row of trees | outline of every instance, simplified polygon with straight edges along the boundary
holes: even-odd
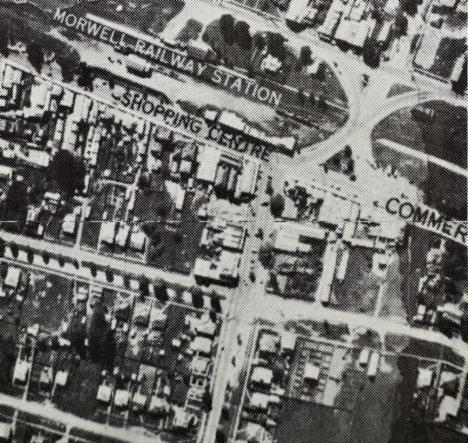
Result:
[[[169,299],[167,284],[162,279],[158,279],[152,283],[153,287],[154,295],[161,302],[166,303]],[[201,288],[195,286],[190,289],[192,296],[192,303],[195,308],[200,309],[204,308],[204,294]],[[151,281],[144,275],[139,278],[139,290],[141,297],[145,298],[150,295],[150,291]],[[210,299],[211,309],[218,313],[221,312],[221,305],[219,297],[215,294],[211,294]],[[13,258],[17,259],[19,255],[19,246],[15,243],[10,243],[9,246]],[[109,266],[105,270],[106,280],[111,284],[114,280],[114,272]],[[26,248],[27,258],[28,262],[33,263],[35,254],[32,248]],[[52,256],[46,251],[42,251],[42,256],[44,264],[48,265]],[[93,277],[97,277],[98,267],[94,264],[88,264],[91,273]],[[0,238],[0,256],[4,256],[6,248],[6,244],[4,240]],[[126,288],[130,288],[132,277],[129,275],[125,275],[123,280]],[[64,267],[67,260],[64,256],[58,256],[57,259],[60,266]],[[75,268],[79,270],[79,262],[75,258],[72,262]]]

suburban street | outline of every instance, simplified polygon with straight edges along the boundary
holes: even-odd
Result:
[[[398,63],[384,62],[378,69],[372,69],[363,63],[361,57],[320,40],[315,30],[293,33],[282,18],[259,12],[253,7],[230,0],[186,0],[185,8],[167,34],[174,35],[185,19],[200,11],[231,12],[245,20],[254,30],[259,28],[284,34],[289,45],[299,50],[305,44],[310,45],[314,56],[324,60],[339,80],[348,99],[346,123],[327,139],[304,147],[291,158],[273,151],[267,161],[261,158],[259,179],[251,200],[239,203],[238,213],[205,214],[203,220],[211,218],[234,223],[245,223],[248,231],[238,264],[239,282],[237,287],[231,288],[216,284],[200,288],[205,295],[211,290],[224,298],[222,316],[223,322],[216,342],[218,346],[207,388],[212,400],[212,407],[202,424],[197,443],[216,443],[226,397],[234,387],[242,390],[242,402],[245,396],[244,377],[251,369],[259,322],[274,324],[279,331],[288,323],[319,322],[348,328],[350,341],[362,331],[370,331],[379,336],[384,355],[386,340],[391,336],[399,336],[447,347],[464,360],[456,402],[461,406],[468,372],[468,344],[460,338],[451,338],[432,327],[424,328],[410,325],[403,316],[382,316],[386,293],[382,284],[379,288],[376,304],[371,314],[346,311],[320,303],[320,285],[309,301],[275,295],[266,291],[269,272],[259,263],[259,250],[266,240],[273,240],[280,222],[291,221],[273,217],[267,186],[272,186],[276,194],[287,188],[285,183],[315,187],[318,182],[325,191],[357,203],[364,209],[382,209],[381,203],[392,196],[410,196],[415,200],[422,201],[422,192],[405,179],[401,180],[376,166],[372,136],[373,129],[387,117],[403,109],[442,100],[454,106],[467,106],[463,97],[457,96],[447,87],[414,72],[412,60],[407,48],[402,50]],[[4,263],[34,271],[52,274],[133,294],[139,291],[138,280],[143,277],[151,281],[159,280],[190,290],[198,285],[193,272],[188,275],[169,271],[139,261],[100,252],[101,238],[95,251],[82,247],[84,215],[91,201],[87,196],[82,202],[75,244],[71,245],[1,230],[0,237],[5,243]],[[228,92],[192,79],[156,73],[149,79],[128,72],[123,56],[111,46],[98,43],[94,46],[86,40],[71,40],[54,28],[49,34],[80,52],[81,61],[148,89],[155,88],[174,99],[174,109],[181,110],[180,103],[195,95],[192,105],[202,106],[213,88],[211,101],[221,108],[233,98]],[[75,428],[127,442],[147,443],[164,441],[159,437],[143,431],[143,427],[119,427],[102,424],[63,412],[50,403],[29,401],[0,393],[0,405],[66,425],[67,432],[63,439],[65,443]],[[96,91],[86,96],[152,123],[174,131],[201,144],[219,148],[217,143],[182,129],[175,129],[152,115],[130,111],[113,98],[105,96],[109,91]],[[466,169],[435,156],[387,139],[378,139],[380,144],[405,156],[412,156],[425,164],[432,163],[454,173],[468,178]],[[323,164],[347,146],[351,148],[355,166],[353,179],[345,175],[337,176],[324,170]],[[327,232],[322,260],[324,269],[335,272],[342,231],[331,242]],[[277,111],[262,104],[252,120],[274,115]],[[137,193],[142,167],[131,184],[123,185],[127,190]],[[390,90],[397,83],[408,88],[407,92],[389,96]],[[236,101],[233,111],[241,113],[248,100],[243,98]],[[101,179],[101,184],[122,185],[118,179]],[[66,86],[51,68],[50,75],[58,85]],[[124,279],[128,275],[133,279],[130,288],[125,288]],[[239,424],[241,406],[237,404],[235,426]],[[18,63],[24,55],[14,55],[12,65]],[[397,222],[397,215],[387,217],[386,222]],[[423,29],[426,23],[416,24],[414,32]],[[174,338],[171,346],[180,348],[181,344]],[[69,89],[79,93],[81,89],[72,84]],[[12,244],[18,246],[19,254],[13,254]],[[185,358],[179,348],[178,361]],[[105,272],[113,271],[111,280]],[[44,253],[51,256],[45,263]],[[191,185],[190,192],[198,190]],[[214,188],[210,183],[210,196]]]

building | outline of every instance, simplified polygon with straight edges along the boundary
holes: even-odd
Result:
[[[259,339],[258,348],[260,354],[265,354],[269,355],[277,353],[280,342],[280,337],[276,333],[268,332],[263,331],[261,334]]]
[[[320,375],[320,367],[310,362],[305,365],[303,378],[304,376],[304,381],[311,383],[317,383],[319,379]]]
[[[193,272],[196,279],[201,282],[216,282],[230,286],[237,284],[239,279],[239,271],[241,256],[240,254],[225,250],[222,250],[220,254],[216,257],[210,258],[206,258],[200,257],[196,259]]]
[[[327,236],[327,231],[317,226],[313,226],[309,225],[305,226],[302,224],[285,222],[287,223],[278,223],[274,245],[275,250],[288,253],[306,253],[313,250],[312,240],[324,241]]]
[[[251,376],[250,381],[254,383],[266,386],[270,386],[272,382],[273,377],[273,373],[271,369],[259,366],[258,366],[253,369]]]
[[[5,277],[3,282],[3,286],[14,290],[17,290],[19,285],[20,280],[21,272],[20,268],[12,267],[13,266],[8,266],[7,273]]]
[[[196,336],[192,342],[190,344],[190,348],[196,353],[207,355],[211,355],[212,345],[212,340],[206,337],[198,336]]]

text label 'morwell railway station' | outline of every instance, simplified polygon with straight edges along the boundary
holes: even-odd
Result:
[[[157,63],[217,85],[235,94],[247,97],[274,107],[278,107],[282,97],[281,93],[244,76],[240,76],[233,72],[193,58],[179,51],[173,50],[138,32],[112,24],[106,25],[106,20],[87,14],[83,17],[63,10],[57,9],[54,16],[54,20],[67,27],[72,28],[90,37],[111,45],[129,49],[135,53],[140,55]]]
[[[418,226],[446,237],[466,246],[467,227],[467,223],[463,221],[459,221],[451,220],[440,214],[436,210],[424,205],[415,205],[408,201],[398,199],[394,197],[389,199],[386,204],[386,209],[389,214],[396,215],[403,219],[413,223]]]

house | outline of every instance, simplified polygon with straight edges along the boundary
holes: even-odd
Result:
[[[297,337],[296,334],[292,333],[293,332],[284,331],[283,333],[282,331],[280,338],[281,344],[281,348],[283,351],[290,352],[294,351],[295,349]]]
[[[143,252],[145,249],[146,244],[146,240],[147,238],[145,233],[137,226],[132,229],[132,231],[130,235],[130,248],[134,250],[139,252]]]
[[[154,414],[160,413],[163,412],[167,412],[169,409],[169,405],[166,399],[153,395],[151,398],[150,403],[148,409],[148,411]]]
[[[109,222],[105,221],[107,222],[102,222],[101,225],[100,234],[101,242],[105,243],[109,245],[113,245],[114,244],[116,228],[117,225],[116,222],[110,221]]]
[[[62,224],[62,232],[69,235],[74,235],[76,230],[77,220],[77,214],[76,212],[72,212],[65,215]]]
[[[19,359],[17,359],[16,362],[13,375],[13,382],[15,383],[19,383],[23,384],[26,383],[31,366],[31,363],[27,361]]]
[[[258,349],[261,354],[277,354],[278,347],[280,340],[279,336],[275,333],[266,332],[262,332],[260,336],[259,342]]]
[[[320,373],[320,367],[310,362],[305,365],[304,374],[304,381],[311,383],[317,383],[319,379]]]
[[[115,239],[116,244],[122,248],[125,248],[128,239],[130,234],[130,226],[126,223],[120,223],[116,234]]]
[[[4,279],[3,283],[4,287],[7,287],[16,290],[18,287],[20,280],[21,271],[20,268],[9,266],[7,270],[7,273]]]
[[[117,389],[115,393],[114,400],[114,405],[117,407],[121,408],[125,408],[128,406],[130,399],[130,394],[128,390],[122,389]]]
[[[190,367],[192,373],[196,375],[206,375],[208,371],[210,360],[206,358],[200,356],[196,356],[191,362]]]
[[[434,377],[434,371],[430,369],[426,368],[418,368],[417,387],[419,389],[426,388],[432,386],[432,384]]]
[[[270,396],[266,394],[257,392],[254,392],[251,396],[249,406],[252,408],[260,410],[267,410],[270,399]]]
[[[221,151],[218,149],[211,146],[204,146],[199,152],[198,156],[198,160],[199,166],[197,172],[197,179],[210,184],[214,183],[219,162],[221,158]]]
[[[0,441],[10,441],[11,436],[12,432],[12,425],[5,422],[0,422]]]
[[[263,385],[268,386],[270,386],[272,382],[273,377],[273,373],[271,369],[263,367],[258,366],[253,369],[251,376],[250,381],[254,383]]]
[[[148,399],[147,396],[139,392],[137,392],[133,395],[132,402],[132,409],[138,411],[140,411],[144,409],[146,405]]]
[[[60,387],[66,386],[68,379],[68,371],[62,370],[58,370],[55,377],[55,385],[58,386],[62,386]]]
[[[196,336],[192,342],[190,343],[190,347],[194,352],[202,354],[209,355],[211,354],[212,344],[212,340],[206,337]]]
[[[104,403],[109,403],[111,399],[112,394],[112,390],[111,386],[105,384],[101,384],[98,389],[97,395],[96,399]]]
[[[445,421],[449,418],[455,418],[458,416],[459,410],[460,405],[456,398],[449,395],[445,395],[442,399],[439,408],[439,414],[436,421]]]

